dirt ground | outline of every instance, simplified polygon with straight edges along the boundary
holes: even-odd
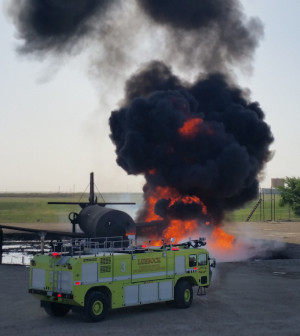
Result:
[[[196,335],[241,336],[245,335],[300,336],[300,260],[296,254],[286,259],[278,259],[266,260],[254,259],[250,261],[218,263],[213,276],[213,281],[205,296],[197,296],[195,287],[193,306],[188,309],[176,309],[163,303],[113,310],[102,323],[85,323],[78,314],[71,313],[62,318],[52,318],[47,316],[39,306],[39,302],[32,296],[27,293],[28,289],[29,268],[22,266],[0,265],[0,334],[4,336],[21,335],[25,336],[62,334],[69,335],[147,335],[180,335],[184,333]],[[239,223],[226,229],[239,236],[247,234],[255,239],[262,240],[286,242],[296,247],[295,252],[300,250],[300,223]]]
[[[239,222],[235,223],[233,222],[229,222],[224,224],[224,230],[229,233],[239,236],[245,236],[250,238],[265,239],[290,243],[300,244],[300,222]],[[18,223],[16,224],[11,224],[11,226],[32,228],[33,229],[43,229],[47,230],[60,231],[71,232],[72,228],[72,225],[68,223],[50,223],[45,224],[41,223],[32,223],[22,224]],[[3,233],[13,232],[17,232],[5,229]]]
[[[259,239],[264,239],[283,242],[287,243],[300,244],[300,222],[244,222],[236,223],[230,222],[224,224],[224,230],[235,235],[244,236]]]

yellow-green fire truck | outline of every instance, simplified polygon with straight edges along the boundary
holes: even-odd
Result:
[[[92,239],[73,240],[62,244],[58,251],[37,255],[31,260],[29,292],[41,301],[41,305],[50,316],[64,316],[71,310],[80,311],[87,320],[96,322],[102,320],[110,309],[132,306],[164,301],[171,301],[179,308],[187,308],[191,306],[193,298],[193,286],[198,286],[198,295],[205,293],[205,288],[209,287],[211,279],[211,267],[215,267],[215,260],[209,257],[208,251],[204,249],[205,239],[193,240],[180,244],[163,245],[159,247],[153,247],[139,246],[134,239],[127,241],[127,247],[122,246],[122,242],[109,239],[96,238]]]

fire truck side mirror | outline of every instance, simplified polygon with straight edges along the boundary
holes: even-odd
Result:
[[[216,262],[215,258],[210,258],[211,261],[212,259],[212,263],[210,264],[210,268],[211,267],[215,268],[216,266]]]

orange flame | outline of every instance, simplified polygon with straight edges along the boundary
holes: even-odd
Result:
[[[164,238],[169,242],[171,238],[175,238],[178,243],[180,240],[187,239],[191,236],[198,231],[198,225],[197,220],[188,220],[184,221],[180,220],[171,220],[169,225],[164,231]]]
[[[153,232],[147,238],[151,240],[151,246],[160,246],[162,243],[161,239],[164,238],[165,242],[169,243],[171,238],[175,238],[177,244],[181,241],[186,240],[190,237],[194,239],[199,237],[201,234],[201,226],[199,226],[199,220],[195,219],[191,220],[169,219],[168,227],[163,231],[162,238]],[[155,212],[155,205],[157,201],[164,198],[170,200],[169,207],[180,201],[186,204],[196,203],[201,205],[203,215],[207,215],[207,209],[204,203],[196,196],[182,196],[176,189],[169,187],[157,187],[146,200],[146,206],[147,210],[145,222],[168,220],[159,216]],[[208,232],[206,228],[211,228],[211,233],[207,239],[209,243],[209,248],[213,250],[224,251],[229,251],[232,249],[235,238],[234,236],[225,232],[219,226],[215,226],[210,220],[206,220],[203,227],[206,235]]]
[[[177,243],[183,240],[188,240],[189,238],[190,237],[195,236],[199,237],[198,230],[198,224],[197,220],[190,220],[186,221],[180,220],[171,220],[168,227],[164,230],[162,236],[164,237],[161,237],[154,233],[153,232],[149,238],[151,241],[151,246],[161,246],[162,244],[162,238],[164,239],[165,243],[169,244],[171,239],[171,238],[175,238],[175,240]]]
[[[196,136],[196,135],[199,131],[200,125],[203,124],[203,119],[201,118],[194,118],[186,121],[183,126],[179,129],[179,133],[183,136],[192,138]]]
[[[156,197],[152,196],[149,196],[147,200],[147,212],[145,220],[145,222],[150,222],[158,220],[162,220],[162,218],[155,213],[155,205],[158,200]]]
[[[196,196],[181,196],[177,190],[173,188],[169,187],[157,187],[153,193],[148,197],[146,201],[147,205],[147,212],[146,216],[144,220],[145,222],[149,222],[157,220],[161,220],[164,219],[155,213],[155,205],[158,200],[163,199],[170,199],[169,207],[180,201],[186,204],[196,203],[201,205],[203,214],[207,215],[207,209],[203,202]]]
[[[211,236],[210,242],[210,246],[215,249],[217,249],[228,250],[232,248],[235,237],[232,235],[227,233],[220,228],[222,227],[214,227],[214,229]]]
[[[203,119],[198,117],[199,118],[192,118],[187,120],[182,127],[178,130],[180,135],[187,138],[193,138],[200,132],[205,132],[205,134],[209,135],[213,135],[214,131],[210,128],[208,124],[204,124],[204,120]]]

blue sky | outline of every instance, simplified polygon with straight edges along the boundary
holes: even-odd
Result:
[[[108,119],[111,111],[122,97],[123,80],[131,69],[127,69],[117,82],[108,81],[104,78],[98,82],[90,73],[89,50],[75,57],[65,57],[59,60],[49,57],[42,61],[18,55],[15,50],[18,43],[14,27],[3,9],[0,13],[1,67],[0,87],[1,91],[0,138],[1,144],[0,191],[83,191],[88,183],[90,170],[95,172],[95,182],[101,191],[113,191],[138,192],[142,190],[143,177],[129,176],[115,163],[114,147],[109,138]],[[252,100],[259,102],[266,114],[266,122],[270,125],[276,141],[272,146],[274,157],[266,166],[261,186],[269,188],[271,177],[299,176],[300,158],[299,152],[300,142],[299,123],[300,125],[299,78],[300,46],[300,23],[299,19],[300,5],[299,0],[242,0],[246,15],[259,17],[264,24],[265,34],[255,55],[252,74],[238,74],[239,85],[250,88]],[[113,85],[113,91],[108,90]]]
[[[273,177],[300,176],[300,157],[299,153],[300,139],[299,127],[300,117],[299,85],[300,65],[300,41],[299,37],[300,31],[300,23],[298,18],[300,11],[300,2],[296,0],[289,0],[285,1],[279,0],[244,0],[243,3],[247,14],[259,16],[264,24],[265,32],[265,36],[256,54],[254,65],[254,72],[252,77],[243,81],[244,85],[250,88],[252,92],[252,98],[260,103],[266,114],[266,120],[271,126],[275,139],[274,145],[271,147],[274,151],[274,158],[266,167],[266,177],[262,184],[264,186],[270,186],[270,179]]]

